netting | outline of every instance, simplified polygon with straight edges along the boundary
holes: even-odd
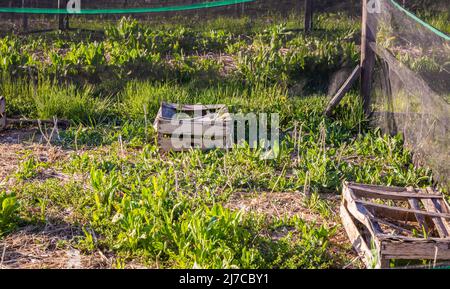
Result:
[[[236,4],[241,4],[256,1],[254,0],[233,0],[211,1],[192,1],[188,4],[183,4],[178,2],[164,1],[159,2],[156,6],[152,6],[150,1],[134,1],[130,2],[126,1],[114,1],[99,3],[93,1],[85,3],[80,0],[71,2],[63,0],[57,1],[41,1],[38,3],[34,1],[23,1],[19,7],[14,7],[11,2],[10,7],[0,7],[0,12],[5,13],[41,14],[115,14],[148,13],[165,12],[182,11],[218,7]]]
[[[60,13],[64,14],[77,13],[95,13],[99,14],[112,13],[139,13],[158,12],[182,10],[188,10],[218,6],[223,6],[253,2],[249,5],[245,5],[244,8],[250,11],[264,9],[283,10],[304,7],[305,0],[205,0],[103,0],[78,0],[80,4],[80,11],[76,12],[71,12],[66,9],[67,5],[72,0],[0,0],[0,13]],[[314,0],[314,7],[319,11],[343,11],[347,10],[358,9],[360,2],[359,0],[345,0],[341,1],[331,0]]]
[[[450,47],[448,35],[416,17],[393,0],[374,0],[369,3],[380,3],[379,7],[371,7],[378,11],[369,14],[369,23],[377,39],[377,45],[373,44],[378,57],[373,89],[372,105],[374,112],[374,122],[387,133],[403,133],[406,144],[412,148],[416,157],[430,166],[438,177],[448,184],[449,168],[449,141],[448,128],[450,89]],[[169,22],[171,18],[186,17],[180,23],[186,26],[192,25],[201,26],[205,20],[228,16],[272,21],[267,15],[293,15],[298,21],[288,28],[303,28],[297,24],[302,22],[305,4],[305,0],[208,1],[201,0],[81,0],[81,11],[88,14],[70,15],[70,28],[104,28],[108,22],[115,23],[124,15],[130,15],[141,20],[152,21],[149,26],[156,22]],[[344,13],[359,16],[361,0],[314,0],[315,19],[313,24],[324,22],[322,29],[327,30],[327,34],[316,34],[312,40],[299,43],[297,49],[305,46],[312,47],[308,51],[320,51],[315,55],[305,59],[320,58],[325,60],[306,62],[306,68],[296,67],[288,72],[297,82],[308,73],[312,74],[314,79],[319,75],[330,76],[330,95],[338,88],[355,66],[356,58],[343,55],[345,51],[354,49],[353,42],[358,42],[359,31],[351,31],[346,35],[337,34],[333,36],[330,31],[339,29],[341,22],[325,21],[332,18],[324,13]],[[67,0],[0,0],[0,32],[7,34],[13,31],[21,31],[25,15],[30,30],[41,29],[57,29],[63,15],[51,15],[47,13],[66,13],[66,9],[56,10],[66,6]],[[402,1],[408,8],[418,9],[429,4],[438,5],[448,10],[448,0],[434,1],[433,0]],[[277,79],[284,70],[280,69],[265,77]],[[254,67],[253,59],[249,57],[243,65]],[[327,42],[322,51],[314,43]],[[274,64],[270,62],[255,63],[273,68]],[[252,22],[243,22],[243,29],[247,31]],[[278,52],[275,59],[283,59],[283,52]],[[449,22],[447,13],[443,20]],[[191,45],[188,38],[186,48]],[[301,48],[293,54],[302,52]]]
[[[305,0],[102,0],[80,0],[79,11],[65,9],[70,0],[0,0],[0,31],[13,31],[58,29],[58,21],[64,18],[71,20],[70,28],[90,28],[103,28],[99,23],[86,25],[85,23],[92,21],[116,21],[124,16],[131,16],[140,20],[157,21],[167,21],[173,18],[182,17],[188,17],[187,21],[195,20],[189,17],[208,19],[222,16],[258,18],[265,15],[279,15],[302,14],[305,6]],[[360,0],[354,0],[337,1],[331,0],[314,0],[314,9],[316,13],[341,12],[350,13],[358,16],[360,12]]]
[[[161,0],[81,0],[81,12],[96,9],[114,11],[129,11],[122,14],[103,14],[59,15],[45,14],[46,9],[55,9],[66,6],[67,0],[25,0],[16,1],[0,0],[0,36],[12,36],[13,42],[21,42],[22,55],[30,55],[30,61],[18,56],[4,66],[18,74],[23,74],[24,67],[32,67],[38,74],[50,66],[56,70],[67,63],[79,65],[65,51],[82,51],[96,48],[90,42],[102,42],[98,50],[109,58],[99,57],[108,68],[118,66],[120,55],[111,43],[123,41],[127,33],[138,39],[132,48],[143,54],[155,55],[160,54],[163,62],[179,54],[200,58],[199,69],[218,61],[217,66],[225,66],[223,73],[244,75],[248,83],[265,82],[286,84],[291,90],[291,94],[299,94],[307,90],[334,93],[358,62],[358,50],[355,44],[359,37],[360,0],[333,1],[329,0],[314,0],[314,29],[310,35],[304,35],[305,0],[257,0],[253,1]],[[130,13],[131,9],[157,9],[163,9],[156,13]],[[32,41],[35,37],[48,45],[37,50]],[[41,9],[42,14],[19,13],[25,9]],[[182,7],[200,7],[195,5],[202,5],[201,9],[170,11]],[[224,6],[204,6],[205,3],[219,3]],[[78,47],[84,40],[89,47]],[[98,77],[83,76],[97,82]],[[60,24],[68,19],[71,25]],[[148,67],[143,65],[139,69],[146,71]],[[163,63],[165,69],[173,64]],[[68,33],[56,32],[60,28]],[[138,71],[138,75],[144,75],[144,71]],[[60,44],[64,38],[63,50]],[[75,74],[69,66],[70,74]],[[5,54],[11,53],[5,48]],[[133,45],[127,42],[123,45]]]
[[[430,167],[439,181],[446,187],[450,187],[450,140],[449,129],[450,121],[450,37],[445,33],[432,26],[405,9],[398,3],[392,0],[378,0],[379,6],[368,7],[372,10],[368,13],[368,19],[371,31],[376,38],[376,43],[370,43],[377,56],[374,81],[372,88],[372,96],[373,122],[386,133],[395,134],[399,133],[403,134],[405,143],[414,153],[415,160]]]

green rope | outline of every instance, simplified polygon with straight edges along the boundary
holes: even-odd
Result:
[[[0,13],[10,13],[33,14],[125,14],[146,13],[167,12],[182,11],[218,7],[225,6],[256,1],[257,0],[224,0],[222,1],[218,1],[198,3],[186,5],[174,6],[163,7],[141,8],[110,9],[82,9],[78,12],[67,11],[66,9],[42,8],[0,8]]]
[[[449,36],[443,32],[437,29],[428,23],[417,17],[416,15],[402,7],[402,6],[393,0],[390,1],[399,9],[405,13],[414,20],[423,26],[427,28],[437,35],[443,38],[448,41],[450,40],[450,36]]]

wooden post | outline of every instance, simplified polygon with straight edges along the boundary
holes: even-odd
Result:
[[[375,27],[369,27],[370,24],[368,20],[369,15],[368,8],[368,4],[369,0],[362,0],[362,24],[361,47],[361,96],[363,101],[363,105],[364,111],[367,116],[370,112],[370,98],[372,82],[373,74],[373,70],[375,63],[375,53],[370,46],[371,41],[375,43],[376,39],[373,31]]]
[[[69,30],[70,28],[69,19],[70,15],[68,14],[66,14],[64,20],[65,20],[64,22],[64,26],[66,30]]]
[[[28,27],[28,15],[25,13],[23,13],[22,18],[22,23],[23,31],[27,31]],[[25,8],[25,0],[22,0],[22,8]]]
[[[64,18],[64,28],[67,30],[71,29],[70,28],[70,23],[69,25],[70,21],[69,23],[70,14],[66,14]],[[65,5],[67,10],[68,0],[65,0]]]
[[[351,74],[342,86],[329,103],[324,113],[326,116],[330,116],[332,111],[339,103],[345,95],[350,89],[355,81],[356,81],[359,76],[360,78],[360,66],[358,65],[352,72]]]
[[[64,30],[65,26],[64,28],[64,15],[62,14],[58,14],[58,26],[59,30]],[[62,8],[61,1],[63,0],[58,0],[58,9],[61,10]]]
[[[305,29],[305,33],[308,33],[312,31],[313,25],[313,0],[306,0],[305,3],[305,24],[304,22]]]

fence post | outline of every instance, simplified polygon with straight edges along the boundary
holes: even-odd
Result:
[[[28,15],[25,13],[23,13],[22,18],[22,23],[23,31],[27,31],[28,29]],[[22,8],[25,8],[25,0],[22,0]]]
[[[62,14],[58,14],[58,26],[59,30],[64,30],[64,15]],[[62,8],[61,1],[63,0],[58,0],[58,9],[61,10]]]
[[[69,22],[70,24],[69,19],[70,15],[68,13],[66,16],[65,14],[64,23],[64,27],[67,31],[68,30],[70,29]]]
[[[69,25],[70,21],[69,23],[70,14],[66,14],[65,17],[64,26],[66,30],[69,30],[70,28],[70,23]],[[66,8],[67,10],[67,7],[69,0],[67,0],[65,2]]]
[[[362,0],[362,23],[361,46],[361,91],[360,91],[363,103],[364,112],[365,112],[367,116],[370,112],[370,101],[372,82],[373,74],[373,70],[375,63],[375,53],[370,46],[371,42],[375,43],[376,39],[374,35],[373,26],[371,30],[370,24],[368,20],[369,15],[368,14],[368,0]]]
[[[306,0],[305,3],[305,20],[304,18],[305,23],[304,24],[305,28],[305,32],[308,33],[312,31],[313,25],[313,0]]]

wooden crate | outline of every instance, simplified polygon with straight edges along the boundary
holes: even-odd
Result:
[[[4,97],[0,96],[0,130],[6,128],[6,101]]]
[[[389,268],[391,259],[402,260],[423,260],[446,261],[450,260],[450,208],[443,195],[430,188],[422,189],[378,186],[344,182],[340,215],[346,232],[354,248],[361,256],[367,267],[372,268]]]
[[[167,103],[162,103],[161,107],[154,122],[154,126],[158,134],[158,144],[161,151],[185,151],[194,148],[205,150],[217,148],[222,148],[226,149],[231,148],[232,142],[232,128],[233,122],[226,105],[182,105]]]

